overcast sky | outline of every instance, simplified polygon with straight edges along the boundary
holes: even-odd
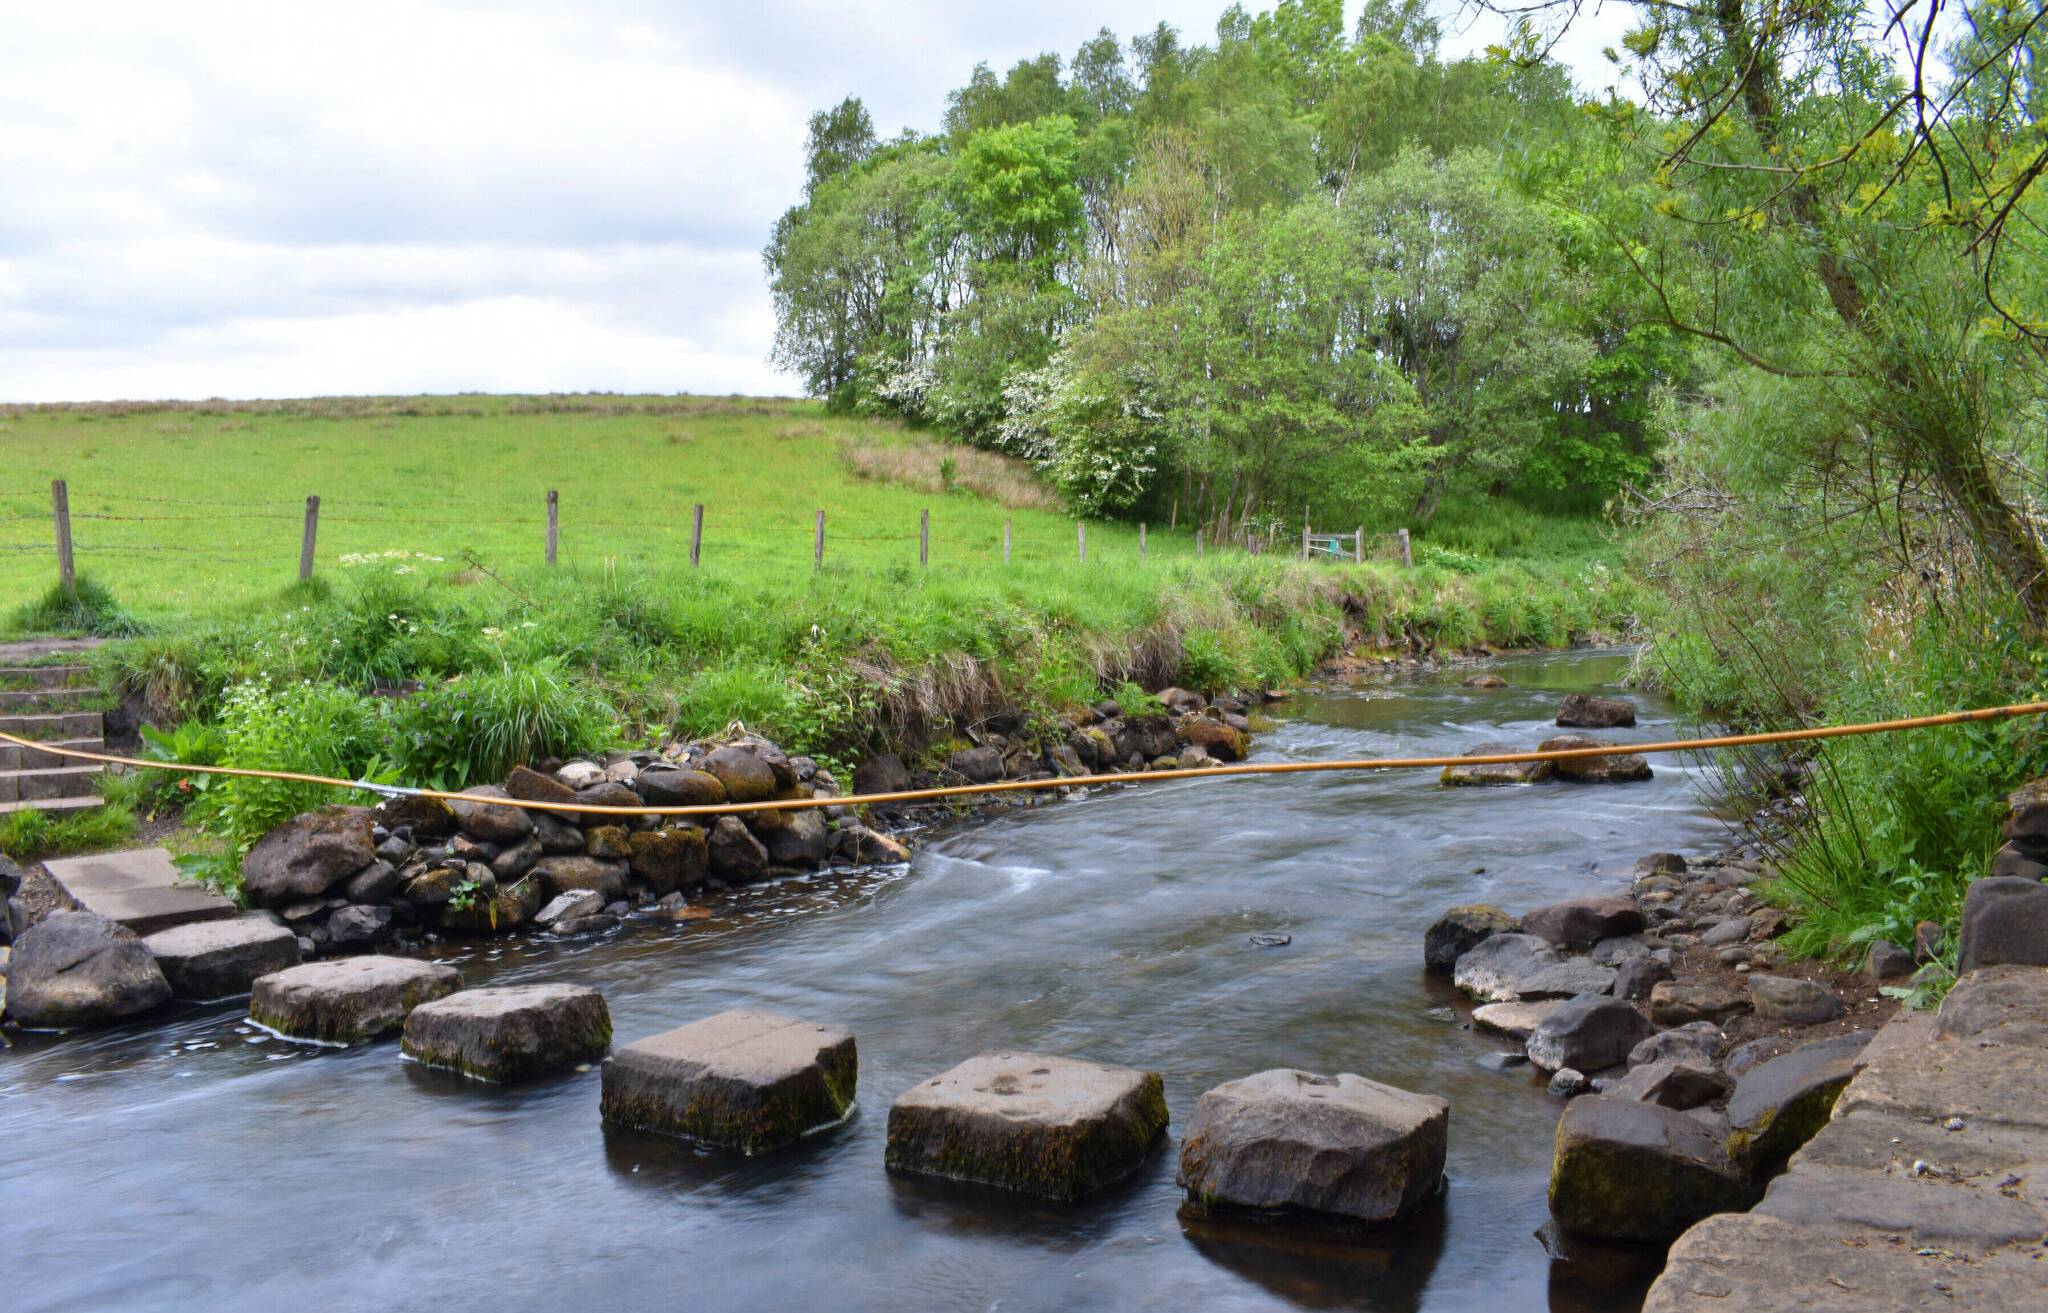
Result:
[[[936,126],[946,95],[983,59],[999,70],[1044,49],[1069,55],[1103,24],[1125,38],[1162,20],[1207,43],[1224,0],[969,0],[437,2],[321,4],[0,0],[0,401],[297,396],[343,393],[591,390],[792,393],[796,384],[767,365],[773,321],[758,254],[772,223],[799,193],[806,116],[850,92],[864,97],[881,132]],[[1590,54],[1619,27],[1611,14],[1568,53]],[[1491,35],[1456,31],[1446,49],[1473,49]]]

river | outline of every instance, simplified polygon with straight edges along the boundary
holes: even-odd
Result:
[[[1137,787],[970,823],[927,838],[906,871],[829,874],[742,891],[705,922],[632,926],[600,942],[493,944],[452,956],[470,984],[557,980],[595,985],[608,999],[620,1043],[743,1004],[849,1026],[861,1060],[857,1114],[845,1125],[783,1154],[747,1160],[601,1126],[596,1071],[502,1089],[418,1068],[389,1043],[343,1051],[308,1049],[250,1031],[235,1003],[189,1008],[165,1022],[89,1035],[20,1037],[0,1058],[0,1216],[9,1310],[328,1310],[1237,1309],[1309,1308],[1452,1311],[1635,1308],[1646,1278],[1551,1259],[1537,1239],[1557,1106],[1528,1069],[1495,1071],[1483,1063],[1500,1046],[1458,1024],[1467,1011],[1419,970],[1421,931],[1448,904],[1483,900],[1515,909],[1624,885],[1636,856],[1657,849],[1700,852],[1723,839],[1684,763],[1662,757],[1649,784],[1445,791],[1430,772],[1282,776]],[[1184,1224],[1173,1180],[1179,1126],[1204,1088],[1281,1065],[1359,1074],[1451,1100],[1449,1184],[1440,1208],[1380,1246],[1293,1241],[1270,1229]],[[891,1177],[881,1166],[886,1110],[896,1093],[974,1053],[999,1046],[1081,1056],[1162,1071],[1174,1125],[1137,1179],[1079,1207],[1042,1206],[956,1185]],[[1306,693],[1283,705],[1255,760],[1453,753],[1490,738],[1534,745],[1564,691],[1612,687],[1625,658],[1586,654],[1501,660],[1510,689],[1466,689],[1463,670]],[[1656,698],[1634,695],[1645,713],[1636,737],[1664,737],[1674,717]]]

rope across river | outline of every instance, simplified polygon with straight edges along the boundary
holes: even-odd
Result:
[[[781,799],[742,803],[623,806],[496,797],[288,772],[146,760],[55,746],[0,731],[0,741],[64,758],[169,772],[290,781],[395,797],[419,797],[540,811],[608,816],[709,816],[932,800],[1096,785],[1290,774],[1363,771],[1559,761],[1609,756],[1663,754],[1830,739],[2048,714],[2048,700],[1883,721],[1645,743],[1455,756],[1366,758],[1319,761],[1246,763],[958,785],[859,795]]]

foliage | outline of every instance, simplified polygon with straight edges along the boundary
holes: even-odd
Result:
[[[55,583],[40,596],[17,607],[6,619],[4,632],[26,635],[77,635],[124,638],[141,632],[142,626],[120,607],[113,594],[92,576],[79,575],[72,590]]]
[[[110,800],[106,805],[88,810],[53,813],[31,808],[0,815],[0,853],[20,862],[115,849],[132,842],[136,831],[136,817],[130,805]]]

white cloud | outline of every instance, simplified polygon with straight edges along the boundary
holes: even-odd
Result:
[[[0,179],[0,400],[296,395],[345,392],[578,389],[791,392],[795,384],[766,365],[773,325],[758,256],[774,218],[798,194],[807,114],[851,92],[866,99],[881,131],[931,126],[977,59],[1002,69],[1045,48],[1069,54],[1104,23],[1126,38],[1165,18],[1192,41],[1207,41],[1224,0],[1048,0],[1032,5],[863,0],[760,0],[753,4],[602,0],[573,3],[366,0],[318,6],[215,0],[100,0],[80,5],[0,0]]]

